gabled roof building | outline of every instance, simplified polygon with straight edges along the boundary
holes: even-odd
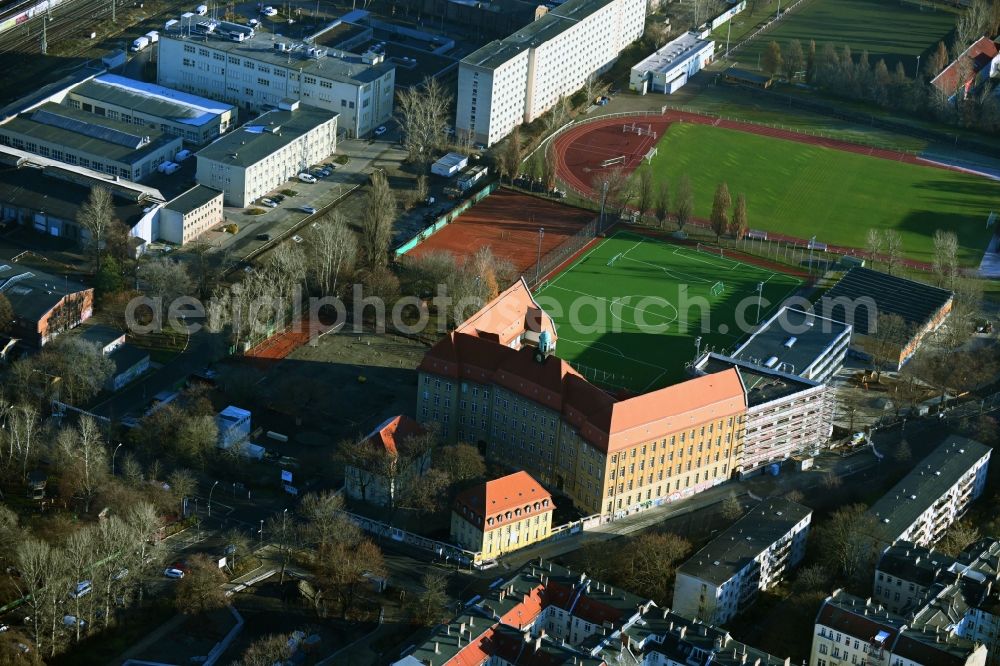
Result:
[[[345,466],[345,492],[350,498],[380,505],[393,505],[401,489],[411,483],[417,482],[430,467],[430,449],[412,452],[407,449],[408,439],[424,436],[427,432],[416,421],[405,415],[397,415],[387,419],[377,426],[361,441],[360,445],[369,449],[368,453]]]
[[[488,560],[548,538],[552,527],[552,513],[555,508],[550,494],[526,472],[520,471],[463,491],[456,499],[451,518],[451,538],[463,548],[475,552],[480,552],[482,558]]]

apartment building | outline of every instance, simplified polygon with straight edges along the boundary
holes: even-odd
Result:
[[[959,636],[955,631],[928,624],[918,618],[910,620],[889,611],[877,603],[838,590],[825,600],[816,618],[809,662],[809,666],[839,666],[843,664],[864,664],[868,666],[985,666],[987,653],[986,646]]]
[[[905,615],[915,610],[926,597],[931,587],[946,573],[950,575],[957,560],[933,549],[904,540],[887,547],[881,554],[875,570],[872,599],[894,613]]]
[[[927,546],[937,542],[948,528],[965,513],[968,507],[983,491],[992,448],[982,443],[952,434],[926,457],[907,475],[868,510],[877,520],[877,538],[887,546],[903,539],[921,546]]]
[[[204,145],[237,125],[237,110],[233,105],[113,74],[103,74],[67,90],[63,103],[72,108],[129,124],[156,129],[164,133],[174,135],[193,145]]]
[[[532,121],[550,109],[563,97],[567,97],[581,88],[590,76],[601,73],[613,64],[623,49],[643,34],[647,3],[643,0],[568,0],[504,39],[487,44],[462,60],[459,65],[456,120],[456,131],[473,136],[473,140],[490,146],[500,140],[519,124]]]
[[[744,422],[743,446],[737,469],[742,477],[763,473],[768,464],[779,463],[799,454],[808,456],[827,445],[832,434],[835,403],[835,391],[825,384],[781,371],[766,368],[760,365],[710,352],[697,361],[693,367],[696,374],[709,374],[733,368],[738,372],[746,394],[747,410]]]
[[[546,539],[551,533],[554,506],[550,493],[526,472],[520,471],[485,483],[464,491],[456,498],[451,517],[451,539],[466,550],[481,552],[482,558],[488,560]]]
[[[48,102],[30,111],[15,117],[0,126],[0,144],[72,165],[77,165],[127,180],[140,181],[155,173],[161,163],[171,160],[182,147],[182,139],[156,129],[115,120],[54,103]]]
[[[558,343],[551,321],[534,302],[525,284],[518,282],[429,350],[418,368],[417,421],[437,423],[443,440],[481,445],[492,460],[513,461],[545,485],[563,491],[587,511],[616,516],[678,499],[727,481],[735,471],[742,444],[742,421],[746,406],[742,383],[734,369],[707,375],[640,396],[619,400],[588,382],[565,361],[551,354]]]
[[[246,207],[258,198],[279,187],[313,164],[317,163],[333,154],[336,148],[338,115],[329,111],[300,104],[296,101],[279,102],[279,108],[266,113],[239,129],[228,133],[197,153],[196,181],[200,184],[223,192],[225,205]]]
[[[724,624],[750,606],[756,599],[759,592],[777,584],[803,558],[812,512],[808,507],[785,499],[765,499],[695,554],[677,570],[674,591],[674,609],[681,614],[712,624]]]
[[[823,316],[819,313],[794,307],[784,306],[761,326],[731,354],[732,358],[825,384],[842,368],[852,340],[853,329],[851,325],[836,319]]]
[[[275,35],[270,39],[256,34],[236,41],[222,31],[214,30],[207,34],[181,30],[161,33],[158,46],[157,81],[160,85],[228,102],[253,112],[261,112],[279,108],[282,101],[290,99],[340,116],[339,129],[349,137],[365,136],[392,117],[394,99],[395,67],[378,54],[368,53],[360,55],[314,46],[313,42],[322,37],[322,31],[302,43]]]
[[[93,313],[94,289],[60,276],[45,273],[34,267],[21,267],[12,258],[2,257],[0,261],[0,293],[7,297],[11,305],[14,317],[10,330],[11,335],[33,346],[40,348],[61,333],[77,326],[91,317]]]
[[[938,631],[954,631],[956,635],[987,647],[987,665],[994,666],[1000,663],[1000,539],[984,538],[974,542],[955,558],[906,542],[899,542],[885,551],[880,558],[875,574],[873,600],[882,603],[892,612],[899,613]]]
[[[395,662],[393,666],[468,666],[530,664],[553,666],[608,666],[616,663],[637,666],[673,666],[677,664],[712,664],[716,666],[789,666],[789,662],[734,640],[727,631],[693,620],[669,609],[659,609],[653,601],[550,562],[526,565],[512,577],[502,581],[451,621],[434,629],[429,639]]]

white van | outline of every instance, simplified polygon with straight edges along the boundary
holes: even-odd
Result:
[[[317,179],[312,175],[308,173],[303,172],[298,174],[297,178],[302,182],[312,184],[316,183]]]
[[[198,16],[203,16],[207,15],[208,11],[208,6],[203,4],[196,7],[195,12]]]

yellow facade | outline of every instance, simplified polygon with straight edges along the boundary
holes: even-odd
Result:
[[[552,503],[548,502],[549,509],[531,513],[512,514],[511,520],[496,523],[484,532],[460,514],[458,510],[453,510],[451,521],[451,536],[453,541],[467,550],[481,552],[484,560],[493,559],[503,554],[511,552],[548,538],[552,528]]]

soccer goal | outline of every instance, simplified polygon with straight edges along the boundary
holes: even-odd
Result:
[[[719,281],[714,284],[711,288],[710,292],[712,296],[718,296],[723,294],[725,288],[723,282]]]
[[[609,259],[607,263],[607,266],[613,266],[617,260],[621,258],[622,254],[623,253],[619,253]]]

